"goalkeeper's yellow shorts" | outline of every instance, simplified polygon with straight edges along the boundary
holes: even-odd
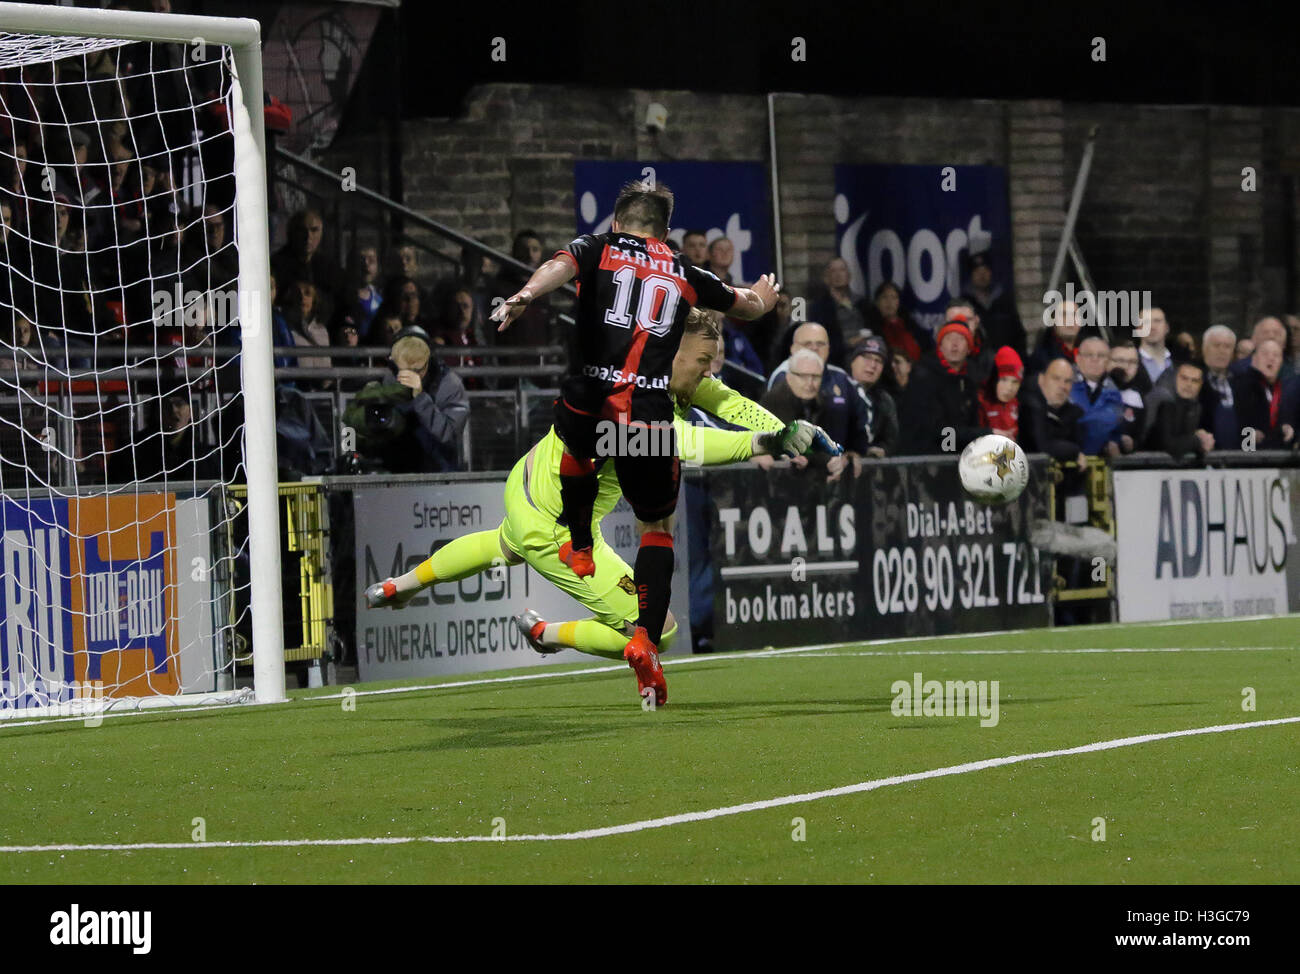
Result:
[[[620,630],[625,622],[634,623],[639,615],[632,570],[616,551],[604,540],[597,525],[593,526],[595,575],[580,579],[559,558],[559,546],[570,539],[568,530],[557,524],[554,518],[534,507],[525,489],[525,459],[521,459],[512,470],[507,480],[504,493],[506,516],[499,529],[501,540],[539,574],[590,610],[601,623]]]

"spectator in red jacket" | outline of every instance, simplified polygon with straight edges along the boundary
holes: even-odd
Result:
[[[979,392],[979,425],[990,427],[994,432],[1016,440],[1019,435],[1019,391],[1024,375],[1023,363],[1018,353],[1011,346],[1004,346],[998,350],[994,360],[994,371],[990,374]]]
[[[927,352],[934,349],[934,337],[901,310],[901,299],[899,289],[888,279],[877,287],[870,307],[863,303],[862,312],[865,325],[872,332],[882,336],[891,348],[902,351],[910,362],[916,362]]]

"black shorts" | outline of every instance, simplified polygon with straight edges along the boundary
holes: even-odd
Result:
[[[606,461],[613,461],[623,494],[639,520],[647,522],[664,519],[675,511],[680,482],[680,463],[677,453],[674,428],[671,423],[637,423],[621,424],[570,408],[561,397],[555,403],[555,429],[569,453],[577,458],[592,460],[598,468]]]

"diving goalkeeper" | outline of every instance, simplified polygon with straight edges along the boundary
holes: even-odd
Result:
[[[568,530],[555,522],[561,510],[559,469],[564,447],[553,427],[512,469],[505,486],[505,518],[499,528],[467,534],[448,543],[407,574],[371,585],[364,594],[370,607],[402,607],[428,585],[457,581],[501,564],[516,565],[524,562],[593,612],[594,618],[577,621],[548,622],[529,609],[513,619],[535,651],[546,654],[569,648],[610,659],[625,659],[636,673],[641,695],[654,688],[657,706],[667,702],[666,683],[655,652],[639,655],[628,644],[639,612],[632,570],[596,530],[594,538],[596,574],[582,578],[572,573],[564,559],[572,545]],[[819,451],[835,454],[840,450],[819,427],[801,420],[788,425],[708,374],[721,337],[715,315],[693,308],[671,368],[670,390],[676,405],[675,428],[680,458],[705,466],[741,462],[755,455],[792,456]],[[614,508],[622,494],[612,464],[601,469],[593,526]],[[733,431],[693,426],[682,419],[694,405],[743,430]],[[669,612],[660,648],[668,648],[678,624]]]

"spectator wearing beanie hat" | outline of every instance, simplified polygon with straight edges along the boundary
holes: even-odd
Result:
[[[977,388],[966,367],[973,342],[970,329],[958,320],[944,325],[937,336],[938,346],[935,354],[923,357],[917,364],[899,406],[901,434],[900,452],[916,454],[959,452],[973,439],[990,431],[978,424]]]
[[[1016,440],[1019,435],[1019,391],[1024,375],[1023,362],[1016,350],[1009,346],[1002,346],[995,355],[995,369],[980,389],[979,396],[979,422],[994,432]]]
[[[994,371],[994,354],[998,346],[989,343],[980,317],[970,302],[963,298],[950,301],[945,313],[945,323],[959,323],[965,325],[971,336],[971,349],[967,361],[967,370],[978,389]]]
[[[850,352],[849,366],[852,377],[865,396],[868,406],[867,428],[871,444],[865,454],[871,457],[882,457],[895,454],[898,448],[899,426],[897,407],[894,398],[897,388],[894,378],[889,347],[881,337],[872,335],[859,342]]]

